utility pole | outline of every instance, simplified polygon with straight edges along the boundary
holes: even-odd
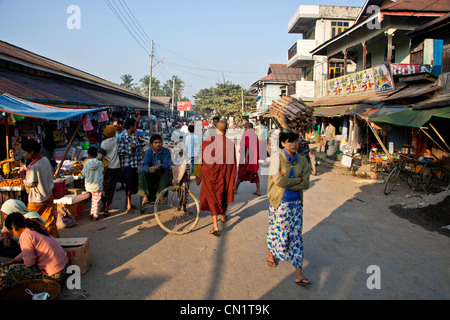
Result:
[[[152,132],[151,127],[151,97],[152,79],[153,60],[153,39],[151,42],[150,67],[149,84],[149,89],[148,108],[148,120],[149,132],[149,136],[150,136]]]
[[[172,79],[173,84],[172,95],[172,116],[173,118],[174,106],[174,99],[175,83],[175,76],[173,76]]]
[[[243,87],[243,83],[242,82],[241,89],[241,93],[242,107],[242,112],[244,112],[244,96],[243,89],[244,91]]]

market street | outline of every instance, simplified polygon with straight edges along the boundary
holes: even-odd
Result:
[[[181,236],[169,235],[158,226],[152,213],[153,208],[147,207],[144,214],[125,215],[123,191],[117,191],[110,216],[94,222],[87,217],[80,219],[76,228],[60,230],[61,237],[89,237],[92,265],[81,279],[81,290],[62,289],[59,299],[109,299],[126,300],[130,299],[195,300],[245,300],[362,299],[450,299],[448,268],[450,258],[449,237],[428,231],[393,214],[388,207],[404,200],[403,194],[384,196],[381,184],[363,183],[356,177],[343,174],[343,170],[327,164],[320,164],[317,177],[312,175],[310,189],[305,192],[304,219],[304,275],[315,282],[310,287],[300,287],[294,283],[295,270],[288,262],[280,261],[275,269],[266,266],[268,201],[265,192],[267,185],[267,176],[261,176],[262,197],[251,195],[255,187],[247,182],[242,183],[234,203],[229,206],[227,223],[219,223],[223,235],[218,238],[209,235],[212,223],[209,212],[202,212],[198,225],[192,232]],[[199,188],[191,182],[191,188],[198,197]],[[138,197],[132,200],[137,205]]]

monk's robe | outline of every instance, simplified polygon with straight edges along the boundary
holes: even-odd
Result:
[[[210,211],[211,215],[225,214],[229,203],[234,202],[234,186],[237,170],[235,148],[234,143],[223,135],[215,135],[202,142],[202,156],[201,175],[198,180],[202,183],[199,197],[202,210]]]
[[[259,171],[259,140],[254,129],[246,130],[241,139],[239,156],[238,179],[242,181],[248,181],[251,183],[259,183],[258,169]]]

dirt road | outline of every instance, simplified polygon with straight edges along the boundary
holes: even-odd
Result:
[[[90,237],[92,265],[81,281],[81,290],[62,290],[60,300],[95,299],[230,300],[364,299],[450,299],[449,273],[450,251],[450,238],[427,230],[393,214],[388,207],[402,201],[405,195],[400,191],[388,196],[382,194],[382,185],[365,182],[329,165],[322,164],[318,168],[318,175],[311,178],[311,187],[305,194],[304,219],[304,274],[315,283],[308,288],[294,284],[294,267],[281,260],[276,268],[266,267],[266,241],[268,205],[267,196],[253,197],[254,186],[244,182],[228,211],[229,221],[220,224],[222,236],[217,238],[207,234],[211,227],[211,219],[208,212],[202,212],[200,221],[194,232],[181,236],[168,235],[156,223],[150,207],[142,214],[125,215],[123,208],[123,191],[116,193],[115,199],[111,216],[94,222],[86,217],[80,220],[76,228],[60,230],[61,237]],[[266,190],[268,176],[261,176],[262,190]],[[369,289],[367,282],[379,284],[379,289]],[[137,230],[145,220],[148,227],[141,231]],[[198,187],[193,184],[191,188],[198,196]]]

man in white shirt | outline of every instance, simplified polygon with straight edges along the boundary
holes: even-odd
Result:
[[[194,134],[194,125],[189,125],[188,127],[189,135],[186,137],[184,147],[184,153],[191,161],[191,172],[192,174],[194,168],[194,164],[197,163],[198,160],[197,160],[200,148],[200,142],[198,136]]]

